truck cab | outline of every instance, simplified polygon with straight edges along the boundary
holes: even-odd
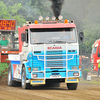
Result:
[[[11,60],[11,65],[9,66],[8,77],[8,81],[8,85],[12,85],[12,82],[17,80],[18,81],[22,83],[22,88],[27,89],[28,87],[29,89],[31,85],[41,84],[45,84],[49,86],[60,86],[60,82],[65,82],[69,90],[70,89],[75,90],[79,81],[79,79],[81,76],[81,67],[79,64],[79,45],[78,41],[77,30],[75,25],[73,21],[68,22],[70,21],[67,20],[63,21],[37,21],[37,19],[34,23],[30,23],[26,24],[22,27],[18,29],[19,35],[19,47],[20,53],[18,54],[10,54],[9,57],[10,62]],[[9,78],[10,77],[11,75],[11,78]]]
[[[99,39],[97,40],[96,40],[92,46],[91,60],[91,64],[92,68],[94,71],[98,71],[98,61],[100,58],[100,39]]]

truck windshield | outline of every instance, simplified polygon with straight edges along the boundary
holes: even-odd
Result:
[[[70,42],[71,43],[76,42],[77,38],[76,37],[76,33],[75,28],[71,28],[65,29],[66,28],[62,29],[31,29],[31,44],[36,43],[69,43]]]
[[[97,49],[97,47],[93,47],[92,52],[92,54],[95,54]]]

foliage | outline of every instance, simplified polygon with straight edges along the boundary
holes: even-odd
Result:
[[[23,16],[17,14],[19,10],[20,10],[22,6],[21,7],[21,3],[16,3],[12,6],[8,6],[8,7],[3,3],[5,2],[0,1],[0,18],[3,19],[16,19],[18,24],[18,25],[22,25],[22,23],[25,23],[25,18],[24,20]]]
[[[90,71],[88,69],[84,69],[82,72],[82,74],[86,74]]]
[[[5,75],[7,72],[8,67],[9,67],[7,63],[0,63],[0,76],[3,75]]]
[[[97,85],[100,85],[100,81],[89,81],[81,80],[80,83],[85,83]]]
[[[91,0],[91,1],[87,7],[86,8],[87,12],[88,12],[86,17],[83,22],[84,22],[83,28],[84,27],[85,38],[85,42],[84,42],[86,47],[88,48],[86,52],[91,52],[92,46],[92,45],[94,42],[96,40],[100,38],[100,34],[99,36],[100,32],[99,30],[100,30],[99,28],[100,24],[100,18],[99,20],[100,14],[99,12],[98,14],[98,9],[100,9],[100,8],[99,4],[100,6],[99,0]]]

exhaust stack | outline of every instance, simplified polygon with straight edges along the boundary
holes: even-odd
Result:
[[[51,7],[53,11],[54,15],[56,18],[57,20],[58,18],[61,13],[62,6],[64,2],[64,0],[50,0],[52,3]]]

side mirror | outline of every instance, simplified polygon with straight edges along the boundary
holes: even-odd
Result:
[[[26,39],[25,33],[22,33],[21,36],[21,40],[23,43]]]
[[[84,38],[84,34],[85,33],[81,32],[79,34],[79,40],[83,43]]]
[[[98,57],[100,57],[100,53],[98,53]]]
[[[98,48],[98,57],[100,57],[100,45]]]

